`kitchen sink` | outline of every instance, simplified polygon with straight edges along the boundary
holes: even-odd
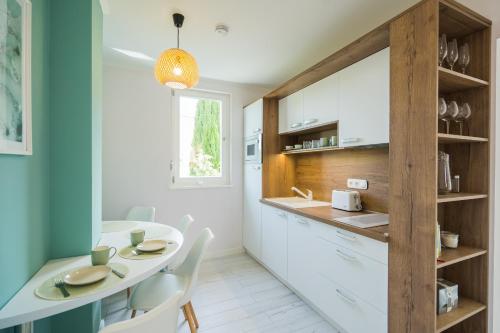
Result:
[[[266,198],[267,201],[285,206],[291,208],[308,208],[312,207],[331,206],[330,202],[319,201],[315,200],[308,200],[304,198],[298,197],[282,197],[278,198]]]

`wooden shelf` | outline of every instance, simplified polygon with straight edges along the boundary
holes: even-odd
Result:
[[[439,11],[439,30],[440,34],[445,33],[451,38],[458,38],[469,35],[475,32],[488,28],[491,24],[490,20],[476,13],[472,12],[462,5],[455,1],[445,0],[440,0]]]
[[[448,93],[466,90],[481,87],[487,86],[490,84],[488,82],[483,80],[448,69],[441,67],[438,68],[439,76],[439,93]]]
[[[282,154],[300,154],[309,153],[323,152],[332,151],[341,150],[345,149],[337,146],[331,146],[329,147],[312,148],[308,149],[300,149],[286,150],[282,151]]]
[[[482,304],[464,297],[459,297],[458,308],[448,313],[437,316],[436,327],[436,333],[442,332],[455,325],[463,321],[484,310],[486,306]]]
[[[488,142],[488,138],[478,137],[468,136],[456,135],[452,134],[438,133],[438,143],[443,144],[465,143],[477,143]]]
[[[459,201],[472,200],[487,198],[488,195],[484,194],[468,193],[451,193],[443,195],[438,195],[437,199],[437,203],[442,203]]]
[[[436,266],[436,269],[438,269],[457,263],[476,257],[483,255],[487,253],[487,251],[482,249],[464,246],[459,246],[458,248],[454,249],[449,248],[443,249]]]

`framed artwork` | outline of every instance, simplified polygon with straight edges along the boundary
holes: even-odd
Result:
[[[27,0],[0,0],[0,154],[32,155],[31,105],[31,2]]]

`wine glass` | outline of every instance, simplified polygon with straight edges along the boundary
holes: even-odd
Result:
[[[439,119],[443,120],[446,124],[446,133],[449,134],[450,130],[450,121],[451,119],[455,119],[458,113],[459,113],[459,109],[458,105],[455,101],[451,101],[446,107],[446,111],[442,113],[441,112],[441,105],[439,107],[439,115],[438,113]],[[439,104],[441,104],[441,100],[445,101],[441,97],[440,100]]]
[[[453,67],[458,58],[458,46],[457,41],[458,40],[454,39],[452,41],[448,43],[448,50],[447,54],[446,59],[449,65],[451,70],[453,70]]]
[[[465,74],[466,68],[468,65],[470,61],[470,58],[469,45],[466,43],[460,47],[458,59],[458,63],[459,65],[462,69],[462,73]]]
[[[458,113],[453,119],[455,122],[459,124],[459,127],[460,135],[463,135],[463,125],[464,121],[471,117],[471,109],[469,104],[468,103],[464,103],[459,107],[459,111]]]
[[[438,118],[441,119],[446,115],[447,110],[447,106],[446,102],[444,98],[439,98],[438,103]]]
[[[439,66],[442,66],[443,62],[447,55],[448,51],[447,38],[446,34],[442,34],[442,35],[439,40]]]

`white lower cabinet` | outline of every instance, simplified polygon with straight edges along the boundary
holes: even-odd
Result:
[[[267,266],[276,274],[283,279],[286,280],[287,276],[287,227],[288,214],[284,211],[266,205],[262,205],[262,261]]]
[[[291,213],[266,205],[262,205],[262,261],[271,270],[321,311],[346,332],[351,333],[387,333],[388,271],[387,261],[388,251],[387,244]]]
[[[315,287],[311,283],[311,274],[315,266],[314,260],[318,259],[314,255],[313,247],[309,246],[314,242],[314,236],[312,230],[314,221],[294,214],[289,214],[288,225],[288,280],[289,284],[303,295],[308,298],[312,295]]]
[[[310,300],[330,318],[348,333],[387,333],[387,314],[381,312],[368,304],[349,290],[318,273],[314,273],[311,282],[317,290]]]

